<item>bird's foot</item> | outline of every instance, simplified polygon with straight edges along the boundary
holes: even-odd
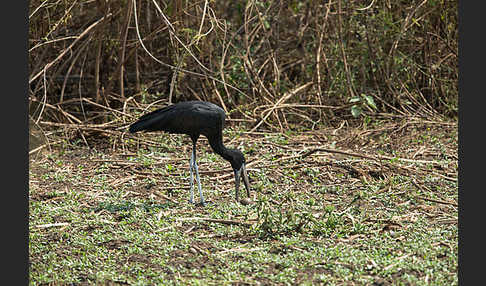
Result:
[[[207,201],[203,200],[196,204],[198,206],[206,207],[210,205],[214,205],[213,204],[211,201]]]
[[[207,204],[211,204],[213,203],[203,200],[202,200],[197,203],[190,199],[189,201],[190,203],[196,205],[196,206],[200,206],[204,207],[209,205]]]

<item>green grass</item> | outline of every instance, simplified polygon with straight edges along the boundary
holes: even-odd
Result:
[[[298,284],[303,285],[368,285],[384,283],[395,285],[457,285],[457,193],[457,181],[447,180],[437,174],[451,177],[451,171],[457,173],[457,161],[449,157],[457,154],[457,130],[439,131],[433,129],[411,129],[410,134],[395,136],[391,131],[366,146],[365,154],[371,154],[385,144],[394,144],[394,157],[410,158],[424,146],[428,147],[423,156],[415,159],[441,163],[442,169],[420,163],[389,162],[381,167],[371,161],[322,153],[302,159],[298,158],[299,151],[310,146],[339,140],[321,141],[319,133],[297,133],[288,138],[280,134],[253,136],[243,135],[231,145],[243,144],[248,162],[261,160],[248,168],[252,187],[252,204],[245,206],[234,201],[234,183],[231,176],[218,178],[231,172],[228,164],[212,153],[203,139],[198,146],[198,158],[204,195],[210,203],[206,208],[189,204],[188,176],[190,142],[178,136],[162,135],[161,148],[134,147],[136,139],[129,139],[128,146],[135,155],[88,150],[82,147],[70,147],[30,162],[29,231],[30,283],[37,286],[44,283],[170,285]],[[250,223],[231,225],[199,219],[207,218]],[[398,166],[410,169],[407,175],[401,168],[394,170],[389,166]],[[338,142],[336,149],[347,150],[347,146]],[[358,169],[370,175],[363,177],[359,175]],[[354,137],[353,130],[347,130],[349,138]]]

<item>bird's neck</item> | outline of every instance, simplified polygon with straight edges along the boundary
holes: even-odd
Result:
[[[231,155],[231,149],[226,148],[223,143],[222,138],[222,136],[218,136],[213,140],[209,140],[209,143],[214,152],[221,156],[226,160],[231,162],[233,159],[233,157]]]

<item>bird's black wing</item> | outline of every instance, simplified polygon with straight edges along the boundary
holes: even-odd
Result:
[[[193,101],[186,104],[181,104],[179,116],[181,124],[185,134],[203,134],[207,136],[211,134],[220,132],[224,126],[225,116],[224,110],[218,106],[209,102],[197,101]]]
[[[225,115],[224,110],[218,106],[209,102],[197,101],[187,101],[168,106],[158,110],[154,111],[142,116],[139,120],[130,126],[130,132],[135,132],[143,130],[150,131],[165,131],[171,133],[194,135],[204,134],[206,136],[224,128]]]
[[[156,110],[142,116],[134,123],[130,125],[129,131],[132,133],[143,130],[150,131],[155,131],[161,129],[157,129],[158,123],[163,122],[169,112],[170,113],[174,109],[175,105],[172,105]]]

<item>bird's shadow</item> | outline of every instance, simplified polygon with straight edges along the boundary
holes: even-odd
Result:
[[[212,201],[205,200],[205,202],[203,203],[199,201],[200,202],[191,203],[196,207],[203,208],[215,206],[218,204]]]
[[[99,202],[97,206],[91,207],[85,210],[88,212],[92,211],[96,213],[105,210],[111,213],[116,213],[124,211],[128,211],[132,210],[136,208],[141,208],[147,211],[158,209],[166,209],[175,205],[176,204],[172,202],[160,203],[155,203],[145,202],[140,204],[136,204],[132,202],[128,201],[123,201],[118,203],[106,202]]]

